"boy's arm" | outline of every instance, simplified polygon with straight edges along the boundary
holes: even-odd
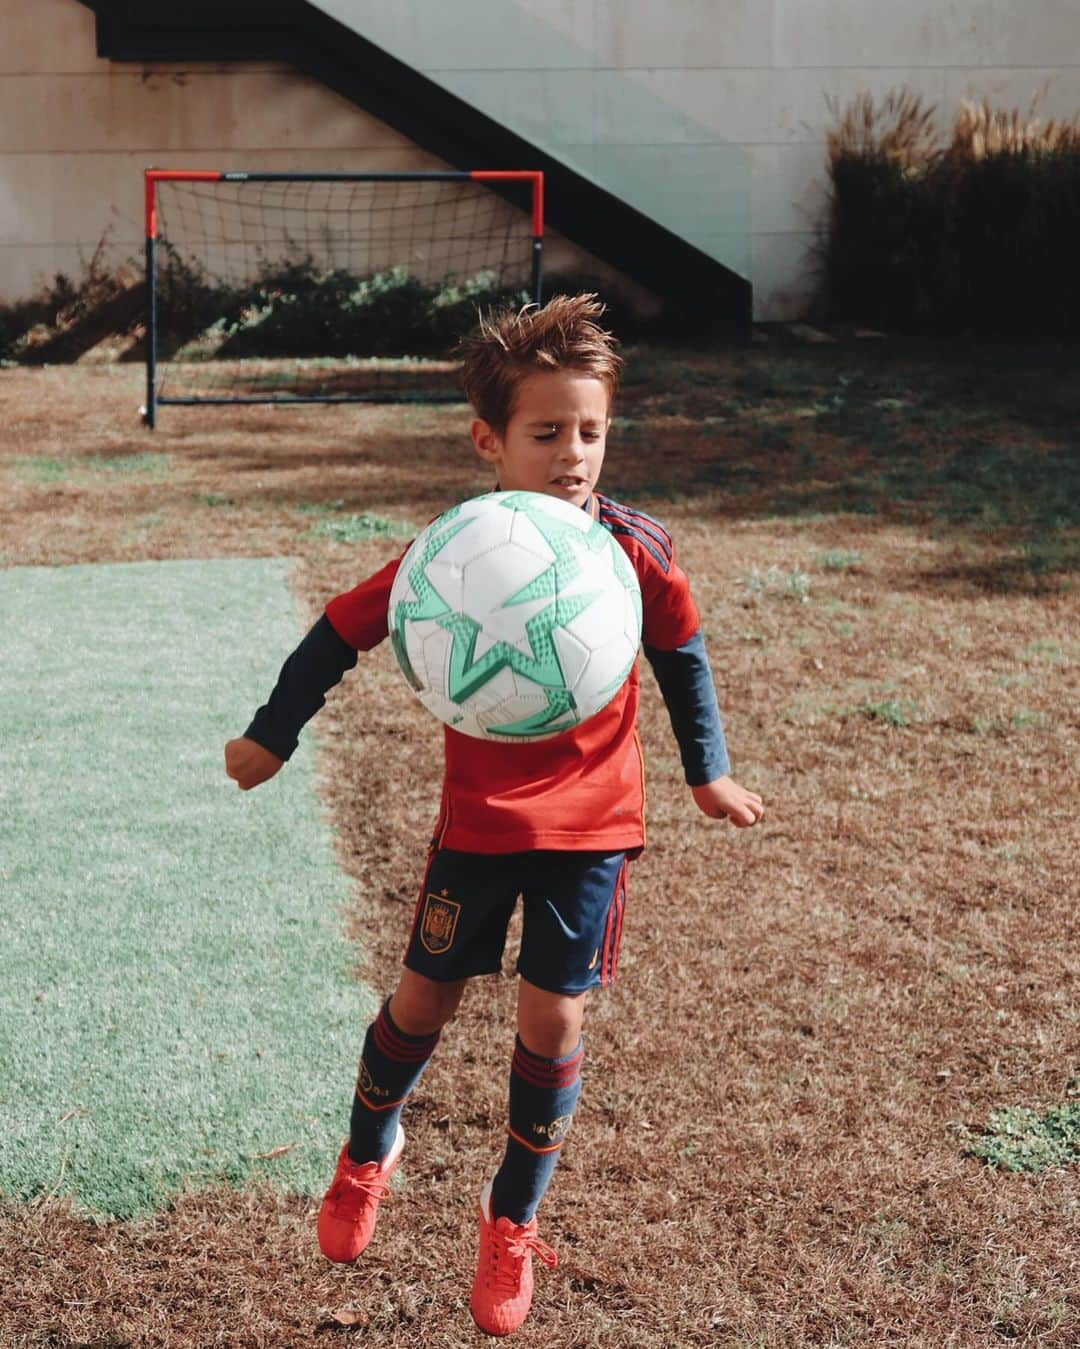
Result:
[[[319,618],[282,666],[277,682],[266,703],[258,709],[244,734],[286,762],[296,749],[301,729],[324,705],[326,695],[357,662],[357,651],[340,637],[325,614]]]
[[[652,667],[666,705],[680,752],[686,780],[699,809],[712,818],[728,818],[738,827],[752,826],[763,817],[763,804],[760,796],[743,788],[730,777],[730,764],[712,674],[700,628],[692,637],[673,650],[661,650],[644,643],[643,650]]]
[[[689,640],[673,650],[662,650],[645,643],[642,648],[653,670],[667,709],[679,748],[687,785],[692,787],[704,785],[730,773],[730,763],[713,678],[700,628]]]
[[[357,650],[369,650],[387,635],[386,612],[389,594],[400,558],[394,559],[357,588],[335,598],[283,665],[267,703],[259,708],[243,736],[228,741],[225,751],[226,772],[245,791],[274,775],[295,750],[302,727],[324,706],[326,695],[357,662]]]
[[[727,818],[740,828],[756,824],[763,816],[762,798],[733,781],[713,681],[701,631],[700,615],[691,595],[688,578],[676,560],[674,544],[668,531],[653,518],[617,506],[609,508],[616,533],[626,539],[624,546],[633,560],[642,590],[644,651],[656,674],[680,750],[688,786],[700,811],[713,818]]]
[[[225,750],[226,772],[244,791],[256,786],[275,774],[296,749],[302,728],[324,705],[326,695],[357,662],[357,651],[338,635],[324,614],[313,626],[285,662],[267,702],[259,708],[242,736],[227,743]]]

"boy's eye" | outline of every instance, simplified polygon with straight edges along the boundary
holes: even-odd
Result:
[[[549,441],[555,439],[557,435],[557,428],[553,428],[547,432],[537,433],[533,438],[538,441]]]

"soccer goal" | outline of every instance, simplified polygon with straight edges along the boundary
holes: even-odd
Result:
[[[538,170],[318,173],[225,172],[151,169],[145,172],[147,314],[145,423],[153,428],[160,406],[201,404],[459,401],[462,397],[451,347],[476,321],[477,311],[504,302],[542,302],[543,176]]]

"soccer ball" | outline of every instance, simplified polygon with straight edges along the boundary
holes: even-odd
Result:
[[[422,531],[408,549],[396,574],[389,599],[388,624],[393,650],[406,679],[424,705],[446,724],[471,737],[511,742],[545,739],[566,731],[602,709],[623,685],[634,663],[640,641],[642,614],[640,588],[629,561],[610,533],[578,507],[538,492],[493,492],[452,507]]]

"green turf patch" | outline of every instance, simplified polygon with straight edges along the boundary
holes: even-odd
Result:
[[[408,524],[368,513],[353,513],[320,518],[306,531],[304,537],[326,539],[343,543],[356,543],[379,537],[408,537],[415,533],[415,528]]]
[[[1080,1160],[1080,1101],[1073,1101],[1051,1109],[1042,1115],[1027,1107],[1010,1107],[992,1112],[986,1129],[972,1141],[966,1151],[994,1168],[1016,1172],[1038,1172],[1054,1167],[1061,1167]]]
[[[14,463],[17,472],[22,476],[41,481],[64,481],[72,477],[84,477],[89,474],[112,476],[129,476],[138,475],[167,476],[170,468],[169,456],[161,453],[142,452],[130,454],[111,456],[94,455],[81,457],[55,458],[34,457],[17,459]]]
[[[223,742],[242,731],[301,629],[285,584],[286,560],[233,561],[11,569],[0,574],[5,639],[0,649],[0,691],[6,718],[0,745],[0,877],[5,904],[0,966],[0,1194],[21,1200],[48,1193],[72,1196],[90,1210],[122,1217],[146,1211],[185,1189],[262,1177],[307,1194],[320,1192],[345,1127],[361,1027],[374,1004],[348,973],[355,958],[341,938],[341,909],[348,895],[314,791],[310,746],[303,746],[278,778],[245,795],[223,775]]]

